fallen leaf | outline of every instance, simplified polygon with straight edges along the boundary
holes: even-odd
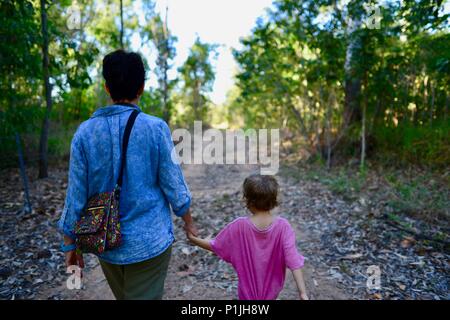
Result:
[[[376,293],[372,295],[371,298],[373,299],[380,300],[382,299],[382,295],[380,293]]]
[[[346,255],[340,258],[340,259],[345,260],[352,260],[357,259],[363,257],[363,254],[359,253],[355,253],[357,254],[352,254]]]
[[[400,244],[402,248],[408,248],[412,246],[416,243],[416,240],[412,237],[405,237],[401,242],[401,244]]]
[[[397,284],[397,286],[398,286],[400,290],[404,291],[406,288],[406,286],[402,284]]]
[[[182,290],[183,293],[185,293],[189,291],[193,288],[191,285],[185,285]]]

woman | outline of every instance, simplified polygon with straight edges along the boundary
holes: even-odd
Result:
[[[191,201],[191,195],[184,179],[180,166],[171,159],[171,152],[174,147],[169,129],[166,123],[160,119],[140,112],[136,119],[129,140],[121,191],[120,205],[122,244],[118,248],[106,251],[98,256],[102,269],[116,299],[161,299],[171,253],[171,246],[174,239],[170,209],[185,221],[185,229],[197,234],[189,209]],[[64,233],[64,242],[62,248],[66,256],[66,266],[75,265],[84,268],[83,256],[76,252],[74,228],[89,198],[96,194],[112,190],[117,179],[120,163],[121,143],[128,118],[134,109],[140,110],[137,104],[144,90],[145,70],[141,57],[135,53],[119,50],[106,55],[103,61],[103,76],[105,80],[105,88],[114,104],[99,109],[86,121],[80,125],[72,140],[69,173],[69,181],[64,209],[58,225],[59,229]]]

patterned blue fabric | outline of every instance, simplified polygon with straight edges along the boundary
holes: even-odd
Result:
[[[99,256],[104,261],[115,264],[127,264],[139,262],[161,254],[171,245],[174,239],[170,207],[177,216],[183,216],[188,210],[191,200],[191,195],[179,165],[172,160],[171,154],[174,147],[169,127],[163,120],[141,112],[138,116],[131,133],[129,141],[120,202],[121,224],[123,243],[119,248],[106,252]],[[57,226],[63,233],[75,239],[74,226],[90,197],[98,193],[112,190],[116,182],[119,168],[123,134],[129,116],[134,107],[114,105],[98,109],[91,118],[81,124],[73,137],[71,149],[68,186],[64,208]]]

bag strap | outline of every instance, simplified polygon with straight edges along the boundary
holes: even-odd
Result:
[[[133,110],[133,111],[129,117],[125,128],[123,140],[122,145],[121,161],[120,165],[119,174],[116,186],[120,190],[122,185],[123,179],[123,173],[126,161],[127,150],[130,134],[135,121],[139,113],[139,110]]]

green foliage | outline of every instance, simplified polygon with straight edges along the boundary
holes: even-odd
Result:
[[[366,123],[367,149],[373,155],[387,149],[373,150],[384,145],[397,145],[389,142],[395,140],[405,152],[405,157],[418,160],[422,164],[435,162],[437,154],[448,154],[448,143],[444,137],[448,131],[448,115],[450,72],[450,35],[448,31],[448,15],[442,12],[442,3],[428,0],[416,1],[350,1],[307,1],[279,0],[274,2],[274,9],[258,21],[251,35],[241,41],[243,49],[233,51],[240,68],[236,78],[240,94],[233,103],[233,116],[243,118],[246,126],[283,126],[297,132],[304,138],[305,144],[313,155],[317,149],[323,157],[327,148],[334,154],[354,156],[361,152],[360,142],[362,122]],[[368,4],[379,7],[381,16],[380,26],[376,28],[368,28],[367,23],[370,12],[363,8]],[[442,165],[448,160],[447,156],[436,159]],[[363,105],[367,115],[362,119]],[[349,81],[354,87],[346,86]]]
[[[42,62],[40,55],[40,49],[38,45],[40,41],[40,26],[36,20],[38,14],[31,1],[1,1],[0,6],[0,22],[2,26],[0,32],[0,128],[1,136],[12,136],[16,130],[29,130],[31,120],[41,114],[36,108],[39,104],[39,96],[35,93],[40,87],[41,68]]]
[[[119,41],[118,1],[97,1],[79,0],[75,3],[71,1],[52,1],[47,7],[50,71],[50,82],[52,86],[53,111],[50,116],[52,123],[50,127],[49,146],[50,155],[59,157],[70,152],[70,135],[79,123],[90,116],[94,110],[108,103],[108,99],[104,91],[101,75],[101,60],[104,54],[118,47]],[[13,135],[20,133],[28,149],[24,152],[36,154],[34,146],[39,143],[39,138],[45,107],[42,66],[40,1],[31,1],[4,0],[0,2],[0,22],[2,26],[0,33],[0,146],[3,157],[16,159],[16,148]],[[125,35],[125,44],[129,45],[131,36],[138,27],[137,19],[132,13],[133,1],[124,1]],[[151,1],[145,1],[147,12],[153,15]],[[154,93],[144,94],[144,99],[150,100],[154,99]],[[151,100],[151,107],[155,105]]]
[[[203,43],[198,37],[191,48],[187,59],[183,65],[179,69],[180,74],[183,81],[183,91],[187,98],[188,104],[193,108],[193,118],[190,120],[203,120],[207,112],[207,102],[208,100],[205,94],[211,91],[215,78],[213,67],[210,60],[218,53],[216,51],[217,45],[213,44]]]
[[[397,127],[388,127],[381,125],[376,127],[374,131],[374,136],[378,159],[390,165],[412,163],[419,165],[445,169],[450,162],[450,136],[449,127],[450,125],[448,121],[441,120],[435,123],[431,126],[426,125],[422,126],[415,126],[409,123],[404,124]]]
[[[140,102],[142,111],[152,115],[154,116],[161,117],[162,119],[164,111],[161,103],[162,99],[160,90],[156,90],[156,89],[151,88],[148,90],[144,91],[143,95],[141,97]]]
[[[41,75],[40,70],[41,64],[39,47],[37,45],[40,40],[39,30],[40,26],[36,18],[38,13],[34,7],[32,1],[16,1],[9,0],[0,2],[0,21],[1,25],[0,36],[0,72],[2,76],[0,79],[0,99],[4,102],[7,98],[12,96],[20,81],[26,81],[26,79],[36,79]]]
[[[169,71],[172,67],[172,63],[176,53],[175,42],[178,40],[170,32],[167,25],[167,12],[165,22],[159,15],[151,17],[149,23],[142,28],[141,35],[145,42],[147,39],[152,42],[157,52],[156,66],[154,72],[157,78],[159,86],[157,95],[153,95],[155,98],[159,96],[159,102],[162,112],[160,115],[165,121],[169,123],[172,116],[173,102],[171,98],[171,92],[177,82],[177,79],[169,79]]]
[[[139,3],[145,19],[138,20],[136,2],[124,0],[124,48],[130,48],[133,35],[141,35],[140,48],[154,49],[156,60],[147,66],[157,66],[151,71],[158,79],[158,86],[145,91],[141,101],[144,110],[177,125],[191,124],[194,119],[206,119],[217,125],[243,128],[272,127],[282,128],[301,137],[310,154],[320,155],[322,163],[326,163],[327,147],[333,156],[356,157],[361,153],[362,122],[366,124],[367,155],[391,163],[413,163],[441,168],[448,167],[450,150],[448,113],[450,100],[450,52],[449,15],[442,11],[443,2],[430,0],[382,1],[276,0],[266,15],[258,20],[251,34],[242,40],[242,48],[233,52],[239,67],[236,77],[236,84],[223,107],[212,106],[206,95],[212,90],[215,77],[212,61],[217,55],[217,45],[204,43],[197,39],[176,78],[168,80],[167,73],[175,56],[175,39],[162,18],[155,14],[155,1],[144,0]],[[64,127],[71,128],[88,117],[95,109],[108,103],[101,75],[101,62],[103,55],[120,46],[119,1],[111,0],[97,1],[77,0],[79,20],[72,21],[75,1],[52,1],[48,8],[49,53],[53,103],[50,151],[59,154],[68,144],[56,140],[65,138]],[[43,84],[39,0],[5,0],[0,3],[0,133],[2,137],[13,137],[16,132],[38,136],[44,113]],[[365,4],[380,6],[381,20],[379,28],[367,28],[369,13],[364,8]],[[348,82],[354,82],[356,95],[350,96]],[[351,20],[357,24],[362,26],[353,30]],[[2,151],[14,150],[1,144]],[[353,113],[348,119],[349,104]],[[337,182],[335,189],[345,188]],[[363,106],[367,117],[362,119]]]

